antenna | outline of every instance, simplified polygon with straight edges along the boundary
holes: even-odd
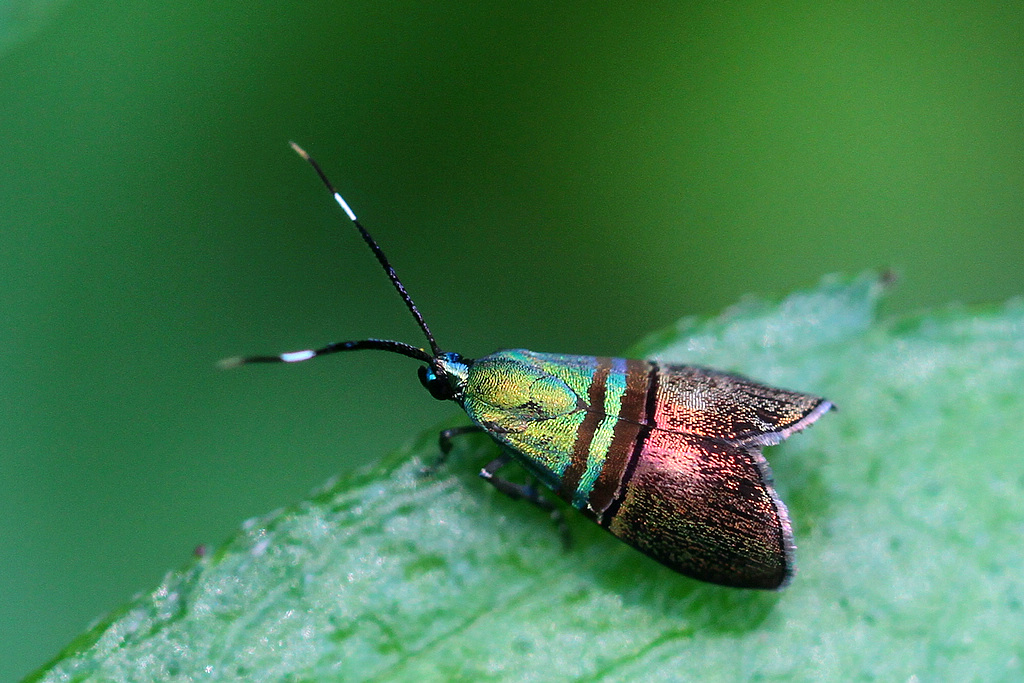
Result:
[[[371,249],[427,338],[434,356],[440,355],[441,352],[430,330],[414,302],[399,279],[394,269],[378,244],[358,220],[354,213],[340,194],[334,187],[319,165],[308,153],[295,143],[290,141],[290,146],[313,167],[324,184],[358,230],[366,243]]]
[[[291,363],[304,361],[320,356],[345,351],[371,349],[387,351],[397,353],[428,363],[432,360],[431,355],[423,349],[399,341],[373,339],[355,341],[335,342],[318,349],[311,349],[284,353],[276,355],[264,356],[232,357],[223,359],[216,364],[222,369],[228,369],[247,364],[258,363]]]
[[[370,248],[427,338],[432,353],[406,343],[391,340],[371,339],[331,343],[319,349],[310,349],[267,356],[232,357],[221,360],[218,364],[219,368],[226,369],[252,363],[294,363],[337,352],[371,349],[393,352],[425,362],[429,364],[442,353],[420,312],[378,244],[358,220],[349,205],[335,188],[317,162],[303,149],[295,143],[290,141],[291,148],[311,165],[336,201],[356,227],[363,239]]]

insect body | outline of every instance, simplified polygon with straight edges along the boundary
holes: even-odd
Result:
[[[312,165],[373,251],[428,339],[430,351],[396,341],[372,339],[334,343],[322,348],[276,355],[226,359],[224,366],[263,362],[296,362],[339,351],[374,349],[395,352],[421,361],[420,380],[436,400],[453,400],[463,407],[474,425],[443,432],[442,449],[447,452],[451,435],[483,430],[503,447],[504,454],[484,468],[481,475],[505,493],[554,510],[531,486],[517,485],[495,475],[511,458],[585,515],[627,543],[682,574],[726,586],[773,589],[783,587],[794,571],[792,530],[786,509],[775,493],[761,447],[777,443],[814,422],[833,405],[823,398],[764,386],[742,377],[694,366],[664,365],[651,361],[504,350],[473,361],[440,349],[418,310],[382,252],[312,158],[292,142],[293,148]]]

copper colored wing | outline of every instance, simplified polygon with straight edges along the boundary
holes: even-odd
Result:
[[[650,431],[620,498],[606,517],[608,530],[631,545],[680,573],[705,581],[733,587],[774,589],[784,585],[793,572],[793,545],[791,527],[786,508],[774,492],[769,468],[759,449],[656,429]]]
[[[660,429],[728,441],[738,445],[752,446],[773,445],[808,426],[833,406],[830,402],[820,397],[766,386],[743,377],[700,367],[664,365],[659,367],[653,424]]]

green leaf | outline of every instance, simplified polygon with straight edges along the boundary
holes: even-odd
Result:
[[[813,291],[794,294],[778,305],[746,300],[712,321],[689,320],[642,343],[635,353],[743,372],[768,383],[825,395],[840,406],[808,431],[767,452],[796,527],[798,574],[782,592],[745,591],[706,585],[674,574],[569,511],[577,547],[565,553],[550,522],[535,508],[502,497],[474,476],[494,451],[486,437],[463,439],[442,474],[424,479],[419,469],[437,455],[435,430],[365,472],[339,480],[306,502],[246,523],[238,536],[92,628],[35,678],[48,681],[87,679],[420,680],[995,680],[1024,679],[1024,542],[1024,466],[1020,435],[1024,417],[1024,308],[1019,301],[978,311],[954,308],[894,322],[874,322],[874,307],[883,287],[875,276],[827,280]]]

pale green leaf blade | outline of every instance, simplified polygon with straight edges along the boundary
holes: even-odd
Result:
[[[776,593],[719,588],[682,578],[630,549],[577,515],[570,515],[577,548],[564,553],[548,520],[532,507],[506,500],[474,477],[494,451],[486,438],[465,440],[441,476],[422,478],[418,470],[436,455],[436,434],[425,434],[409,448],[293,507],[247,523],[237,537],[96,626],[38,675],[40,680],[551,680],[1019,680],[1024,678],[1024,543],[1024,459],[1019,436],[1024,420],[1024,306],[1016,302],[979,311],[954,308],[896,322],[876,323],[873,310],[882,287],[872,275],[851,280],[827,279],[815,290],[792,295],[778,305],[746,300],[712,321],[689,320],[644,342],[636,352],[742,372],[770,384],[826,395],[840,407],[809,430],[766,452],[796,527],[798,572],[790,588]]]

